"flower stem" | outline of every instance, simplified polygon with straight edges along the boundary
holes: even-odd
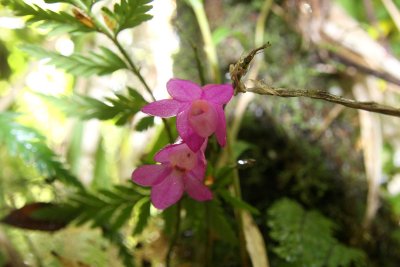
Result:
[[[211,66],[211,74],[212,80],[216,83],[221,83],[221,77],[219,67],[216,50],[215,46],[212,40],[211,32],[206,14],[202,0],[187,0],[188,4],[192,7],[198,22],[203,39],[205,45],[204,49],[208,60]]]
[[[181,219],[181,202],[180,200],[177,204],[176,208],[177,210],[176,217],[175,230],[170,242],[166,257],[166,267],[170,267],[171,265],[171,261],[173,250],[177,242],[179,236]]]

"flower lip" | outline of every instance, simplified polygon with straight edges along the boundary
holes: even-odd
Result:
[[[196,166],[197,162],[197,158],[195,153],[190,150],[187,146],[183,146],[179,148],[181,149],[175,151],[175,153],[171,154],[169,157],[170,163],[173,168],[177,170],[182,172],[186,172],[191,170]]]
[[[206,100],[197,100],[192,103],[189,111],[188,120],[189,124],[198,135],[204,138],[208,137],[216,131],[218,123],[218,115],[212,103],[211,103]]]
[[[208,102],[208,101],[199,99],[201,100],[197,100],[193,101],[193,102],[190,108],[190,115],[195,116],[208,112],[209,108],[210,110],[210,106]]]

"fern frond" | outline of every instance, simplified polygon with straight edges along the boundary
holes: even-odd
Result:
[[[120,4],[115,4],[112,11],[105,7],[102,10],[105,14],[113,19],[117,24],[113,30],[116,36],[122,30],[135,27],[139,25],[143,22],[151,19],[153,17],[146,13],[153,7],[149,4],[153,0],[121,0]]]
[[[274,249],[275,253],[280,257],[288,262],[292,263],[296,266],[335,267],[358,266],[364,266],[365,255],[361,250],[349,247],[342,244],[333,236],[333,232],[336,226],[333,222],[316,211],[305,211],[297,202],[287,199],[283,199],[272,205],[268,212],[269,217],[267,223],[271,229],[270,235],[278,244]]]
[[[57,12],[50,10],[44,9],[37,5],[31,5],[27,4],[23,1],[19,0],[3,0],[2,3],[10,8],[14,11],[17,16],[28,16],[27,23],[37,23],[40,28],[48,29],[53,33],[63,33],[67,32],[70,33],[89,32],[96,31],[95,27],[83,23],[73,16],[63,11]]]
[[[35,130],[35,129],[24,126],[16,122],[17,113],[0,113],[0,142],[5,144],[8,149],[10,154],[19,157],[27,163],[32,165],[37,168],[40,173],[52,180],[57,179],[67,184],[69,184],[82,189],[84,188],[81,182],[67,170],[57,158],[56,154],[47,146],[45,137]]]
[[[137,203],[145,203],[149,201],[149,196],[138,190],[134,185],[128,186],[116,185],[109,189],[105,189],[93,191],[83,190],[77,192],[68,197],[63,203],[59,204],[52,203],[52,204],[35,213],[35,218],[40,219],[52,220],[69,224],[73,223],[79,225],[89,223],[93,227],[98,227],[108,229],[108,231],[118,231],[131,217],[132,211]]]
[[[88,191],[78,191],[65,200],[64,203],[58,204],[53,203],[45,206],[41,209],[36,211],[33,215],[36,220],[44,220],[47,222],[55,222],[59,224],[81,224],[90,223],[92,227],[97,227],[101,229],[104,237],[117,246],[119,255],[126,266],[133,266],[133,259],[129,247],[127,247],[124,237],[119,231],[122,226],[127,224],[131,217],[134,207],[139,205],[141,210],[150,203],[148,195],[143,195],[143,190],[138,190],[133,184],[129,186],[117,185],[110,189],[90,192]],[[140,226],[145,228],[145,225]]]
[[[127,66],[121,58],[113,52],[107,48],[101,46],[101,52],[97,53],[92,52],[87,56],[76,53],[70,56],[64,56],[58,53],[46,50],[38,46],[32,45],[23,45],[20,49],[37,58],[42,59],[48,58],[50,61],[49,63],[73,75],[81,76],[102,75],[109,74],[117,70],[127,68]]]
[[[78,5],[77,4],[77,0],[43,0],[47,3],[65,3],[77,6],[78,7],[80,6]],[[103,0],[83,0],[79,1],[88,9],[86,10],[90,10],[94,4]]]
[[[42,94],[39,95],[61,110],[68,116],[73,117],[77,117],[83,120],[94,119],[104,120],[115,119],[115,124],[120,126],[126,124],[140,109],[146,102],[139,94],[135,94],[133,97],[131,92],[127,97],[121,94],[116,94],[114,98],[109,97],[105,99],[105,102],[86,96],[77,94],[70,96],[64,96],[58,97]],[[128,88],[129,92],[134,91],[134,89]]]

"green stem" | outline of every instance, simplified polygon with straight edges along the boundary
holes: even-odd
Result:
[[[205,45],[204,49],[208,60],[211,66],[211,72],[212,80],[216,83],[221,83],[221,77],[219,67],[216,50],[215,46],[212,40],[211,32],[206,14],[202,0],[186,0],[192,8],[196,16]]]
[[[255,34],[255,47],[259,47],[264,44],[265,23],[270,11],[273,1],[274,0],[265,0],[263,5],[261,9],[260,15],[258,17],[256,25]]]
[[[231,129],[229,139],[228,138],[226,153],[223,154],[220,162],[225,161],[229,161],[233,164],[236,164],[235,159],[231,157],[233,156],[232,146],[236,141],[240,126],[244,116],[247,107],[254,96],[242,95],[238,102],[238,106],[236,108],[234,119],[231,125]],[[257,20],[255,32],[255,41],[256,47],[262,45],[264,41],[265,23],[267,18],[273,1],[271,0],[265,0]],[[239,231],[240,251],[241,255],[242,266],[248,266],[248,256],[246,246],[246,240],[243,225],[242,211],[238,209],[235,209],[235,215],[237,223],[238,223]],[[233,193],[237,198],[242,199],[239,174],[237,169],[235,169],[233,175],[233,182],[232,189]],[[260,67],[260,63],[258,59],[249,74],[249,79],[256,79]]]
[[[196,45],[191,41],[189,41],[190,44],[193,50],[194,56],[195,56],[196,64],[200,81],[200,82],[203,87],[206,83],[206,81],[204,75],[203,66],[200,59],[198,49]]]
[[[118,41],[116,36],[108,36],[116,46],[128,63],[131,71],[134,73],[143,85],[151,97],[153,101],[157,101],[156,100],[149,86],[141,74],[139,70],[131,59],[127,52],[126,51]]]
[[[248,255],[246,247],[246,242],[243,224],[242,214],[242,210],[235,208],[234,211],[236,221],[238,225],[239,233],[239,244],[240,250],[241,266],[244,267],[250,266],[248,264]],[[233,195],[239,199],[242,199],[240,180],[238,170],[236,167],[233,172],[233,182],[232,187]],[[229,164],[236,165],[235,158],[231,155],[233,155],[232,142],[232,136],[228,135],[226,151],[230,155],[229,160]]]
[[[137,77],[144,87],[154,102],[156,99],[149,86],[134,63],[130,57],[127,52],[120,43],[117,38],[117,35],[114,34],[98,20],[96,16],[93,16],[90,9],[87,8],[85,4],[84,4],[79,0],[75,0],[76,5],[85,11],[89,15],[93,22],[96,27],[97,31],[107,36],[113,43],[118,49],[127,62],[129,66],[129,70]],[[169,139],[170,143],[174,143],[174,140],[171,129],[169,125],[166,120],[167,119],[162,119],[166,131]]]
[[[140,81],[143,85],[151,97],[153,101],[157,101],[156,100],[149,86],[141,74],[139,70],[131,59],[127,52],[126,51],[118,41],[116,36],[111,36],[111,37],[107,35],[112,41],[127,61],[130,67],[130,69]],[[170,127],[166,119],[163,118],[162,120],[164,124],[170,143],[173,143],[174,141]]]
[[[171,239],[167,253],[166,258],[166,267],[170,267],[171,265],[171,261],[173,250],[175,246],[178,239],[180,230],[181,216],[180,217],[181,211],[181,202],[180,200],[177,204],[177,212],[176,216],[177,218],[175,225],[175,230],[174,234]]]

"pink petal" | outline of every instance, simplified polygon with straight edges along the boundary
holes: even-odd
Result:
[[[195,133],[191,126],[189,125],[188,116],[189,111],[185,110],[177,115],[177,119],[176,124],[179,135],[182,139],[193,152],[197,152],[199,150],[206,139],[202,137]]]
[[[218,115],[218,122],[216,132],[215,131],[216,138],[218,142],[222,147],[225,146],[226,142],[226,137],[227,139],[226,132],[226,121],[225,114],[223,108],[219,105],[214,105],[215,108]]]
[[[182,178],[178,173],[173,171],[160,183],[154,186],[153,187],[151,193],[151,199],[154,206],[159,209],[164,209],[176,203],[182,196],[184,189]]]
[[[198,161],[196,165],[192,170],[193,176],[201,181],[205,178],[206,166],[206,160],[204,154],[203,154],[204,152],[200,153],[199,153],[198,157]]]
[[[198,201],[202,201],[211,200],[213,196],[212,197],[212,193],[208,187],[204,185],[201,181],[188,175],[184,178],[185,186],[185,191],[187,192],[189,196]]]
[[[141,111],[150,115],[157,116],[165,118],[167,117],[171,117],[177,115],[181,106],[181,102],[171,99],[164,99],[166,100],[161,100],[150,103],[144,106],[141,110]]]
[[[176,100],[182,101],[184,102],[193,101],[191,100],[199,99],[202,93],[202,90],[200,86],[195,83],[191,81],[178,79],[170,79],[167,83],[167,89],[170,95]]]
[[[192,134],[188,136],[186,141],[185,142],[190,149],[194,152],[195,152],[199,151],[202,145],[207,138],[204,138],[200,136],[193,132]]]
[[[144,165],[134,170],[131,177],[134,182],[140,185],[145,186],[152,186],[162,182],[171,170],[172,169],[170,169],[164,165]]]
[[[168,145],[159,151],[155,154],[154,159],[157,162],[164,163],[168,163],[169,161],[169,156],[170,154],[175,152],[176,151],[176,147],[180,145],[178,144],[171,144],[173,145]]]
[[[223,85],[217,84],[210,84],[203,87],[203,94],[202,99],[205,99],[216,104],[225,104],[229,102],[233,95],[233,89],[232,85],[228,84],[221,84]]]

